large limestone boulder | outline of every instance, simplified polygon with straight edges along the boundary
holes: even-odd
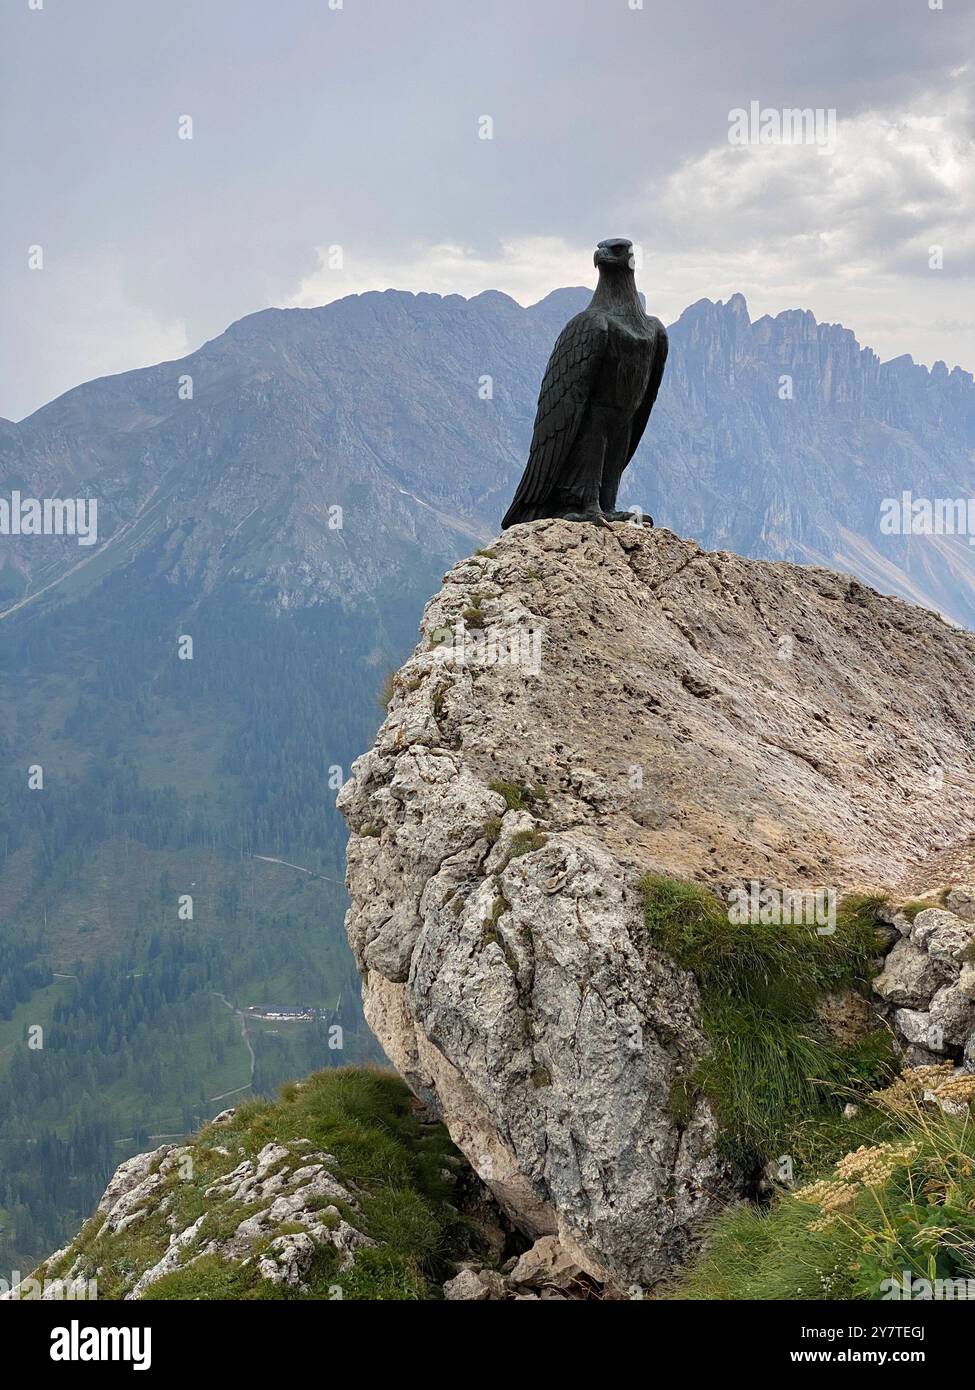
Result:
[[[663,530],[544,521],[512,529],[489,549],[455,566],[425,610],[418,647],[396,677],[387,718],[339,797],[350,831],[348,935],[362,974],[366,1015],[395,1066],[444,1119],[454,1139],[517,1224],[534,1240],[556,1235],[565,1257],[596,1278],[650,1285],[687,1252],[703,1219],[725,1195],[714,1117],[703,1103],[678,1121],[670,1100],[705,1049],[695,981],[648,943],[638,882],[648,869],[696,878],[721,891],[753,879],[794,887],[881,888],[918,878],[926,861],[975,831],[975,807],[963,790],[975,772],[975,744],[965,672],[973,668],[975,639],[938,618],[827,571],[712,554]],[[926,1006],[959,969],[955,937],[940,924],[937,953],[904,936],[906,984],[890,994],[891,1005]]]

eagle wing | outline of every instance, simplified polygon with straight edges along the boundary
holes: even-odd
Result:
[[[632,420],[630,436],[624,467],[629,463],[643,435],[660,388],[669,349],[669,342],[665,327],[659,319],[653,318],[655,334],[651,372],[644,398],[635,412]]]
[[[528,461],[516,494],[502,522],[502,530],[516,523],[534,519],[554,487],[572,486],[573,479],[564,470],[589,402],[592,387],[605,351],[608,335],[606,323],[602,317],[585,311],[570,320],[560,334],[552,351],[541,385]]]

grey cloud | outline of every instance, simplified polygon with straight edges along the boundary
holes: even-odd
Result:
[[[724,138],[728,109],[754,98],[767,104],[836,106],[844,117],[909,101],[934,85],[970,46],[971,20],[958,5],[936,14],[918,0],[744,2],[647,0],[641,12],[615,0],[350,0],[337,12],[320,0],[169,0],[153,5],[103,0],[72,6],[48,2],[43,10],[9,9],[4,19],[6,117],[0,137],[9,193],[0,240],[0,268],[14,325],[0,343],[0,412],[16,417],[87,376],[171,353],[181,334],[193,346],[251,310],[290,300],[318,266],[318,248],[339,242],[366,263],[412,268],[417,247],[460,244],[489,264],[507,243],[553,238],[580,250],[610,232],[635,235],[653,248],[662,209],[644,207],[641,226],[629,224],[641,189],[657,188]],[[26,270],[26,246],[44,245],[45,271]],[[495,140],[478,141],[475,123],[481,113],[495,118]],[[193,141],[175,138],[180,114],[195,118]],[[548,291],[547,262],[538,271],[537,295]]]

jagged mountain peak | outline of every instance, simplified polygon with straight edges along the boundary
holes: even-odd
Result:
[[[390,290],[350,296],[315,309],[269,309],[247,316],[185,358],[81,385],[20,423],[0,428],[0,476],[38,496],[82,493],[99,497],[102,538],[130,527],[139,543],[107,552],[98,566],[122,564],[151,549],[154,563],[175,564],[184,545],[196,547],[186,571],[206,575],[209,586],[243,570],[263,593],[287,590],[290,602],[353,601],[412,566],[446,564],[495,527],[525,461],[540,378],[558,331],[589,300],[588,288],[557,289],[528,309],[493,290],[470,298]],[[915,365],[908,356],[885,364],[844,325],[818,323],[809,310],[790,309],[752,321],[742,294],[724,301],[698,300],[670,328],[672,354],[651,426],[624,480],[623,501],[639,504],[707,545],[841,565],[964,622],[975,622],[975,553],[964,538],[887,536],[879,528],[881,502],[906,490],[934,497],[965,496],[975,438],[975,386],[969,373]],[[0,537],[2,588],[19,601],[43,586],[47,603],[60,595],[56,577],[73,569],[79,557],[62,539]],[[314,517],[342,506],[343,532],[324,536]]]

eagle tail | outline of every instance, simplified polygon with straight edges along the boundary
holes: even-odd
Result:
[[[501,522],[501,529],[506,530],[514,525],[541,519],[551,514],[549,509],[544,505],[527,505],[520,502],[516,496]]]

